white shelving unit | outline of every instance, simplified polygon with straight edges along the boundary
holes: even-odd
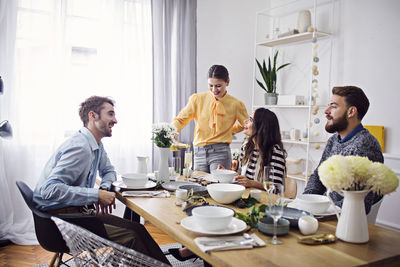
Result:
[[[287,177],[295,179],[298,185],[298,193],[302,193],[304,187],[311,173],[318,164],[325,144],[328,138],[323,126],[324,111],[329,101],[331,88],[330,76],[331,72],[332,50],[333,8],[335,0],[324,1],[308,0],[297,0],[284,5],[273,7],[256,13],[256,36],[254,54],[256,59],[268,61],[268,55],[272,58],[275,52],[279,50],[277,67],[287,62],[292,64],[277,73],[277,92],[281,95],[303,95],[306,100],[306,105],[263,105],[263,91],[255,81],[255,79],[262,81],[257,65],[254,63],[254,76],[252,98],[252,110],[262,107],[270,109],[277,115],[280,123],[281,131],[287,131],[293,128],[302,130],[307,133],[308,138],[300,140],[283,139],[282,141],[289,157],[302,158],[305,166],[303,174],[288,174]],[[272,38],[275,28],[293,30],[296,25],[298,13],[303,10],[309,10],[311,14],[311,25],[316,29],[315,33],[311,32],[305,32],[291,35],[280,38]],[[313,62],[312,41],[315,36],[317,38],[319,63]],[[317,77],[319,98],[313,98],[312,80]],[[312,67],[317,63],[320,74],[315,77],[312,73]],[[313,114],[315,106],[319,107],[317,114]],[[277,0],[271,3],[279,3]]]

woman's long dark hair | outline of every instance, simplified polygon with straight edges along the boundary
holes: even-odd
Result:
[[[252,128],[252,135],[248,137],[248,141],[245,146],[244,152],[244,156],[242,160],[242,165],[248,162],[257,144],[259,150],[261,162],[261,166],[268,166],[271,160],[274,145],[278,145],[283,152],[286,158],[286,151],[284,150],[281,138],[280,129],[279,123],[277,117],[274,112],[264,108],[258,108],[254,113]]]

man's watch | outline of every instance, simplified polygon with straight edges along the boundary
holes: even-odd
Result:
[[[101,190],[109,191],[108,187],[104,185],[103,185],[101,186],[100,187]]]

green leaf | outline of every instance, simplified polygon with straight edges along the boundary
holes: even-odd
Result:
[[[287,63],[282,65],[276,70],[278,71],[283,68],[291,64],[292,63]]]
[[[267,91],[267,90],[263,84],[259,81],[256,79],[257,82],[260,87],[262,87],[263,90]]]

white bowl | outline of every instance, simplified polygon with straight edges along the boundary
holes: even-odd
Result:
[[[329,208],[330,204],[329,198],[326,196],[315,194],[302,194],[304,195],[299,195],[296,199],[296,200],[301,207],[305,210],[310,212],[314,214],[319,214],[323,213]]]
[[[223,207],[213,206],[206,206],[202,207],[197,207],[192,210],[192,215],[195,220],[199,226],[203,229],[207,231],[217,231],[221,230],[226,229],[231,222],[234,214],[234,210]]]
[[[121,175],[123,181],[125,185],[135,187],[140,187],[145,185],[148,179],[147,176],[147,174],[141,173],[129,173]]]
[[[218,202],[223,204],[227,204],[231,203],[235,201],[241,197],[245,190],[245,187],[241,185],[235,184],[224,184],[221,183],[217,184],[211,184],[207,185],[207,188],[208,192],[212,198],[213,199]]]
[[[232,183],[234,179],[234,178],[237,174],[235,171],[222,169],[215,169],[211,171],[211,173],[216,180],[221,183]]]

